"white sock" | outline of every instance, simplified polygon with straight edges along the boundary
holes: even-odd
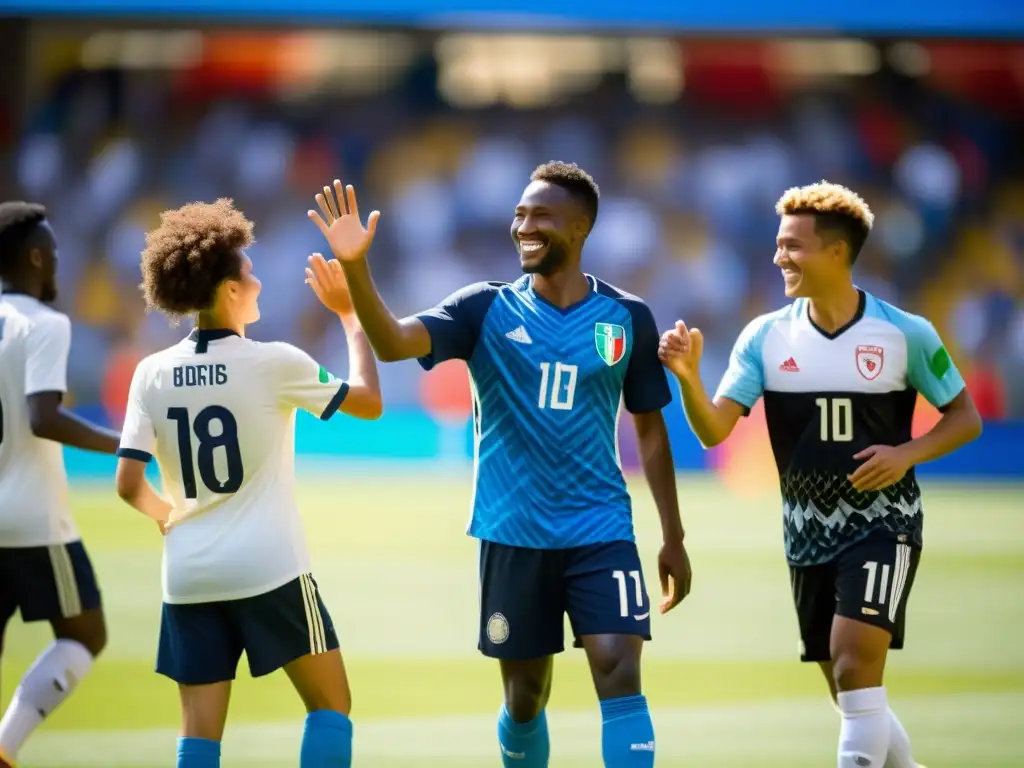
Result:
[[[60,639],[56,641],[39,656],[24,676],[0,722],[0,753],[11,759],[15,759],[23,744],[31,734],[70,694],[92,667],[93,657],[85,647],[76,641]]]
[[[890,735],[890,721],[885,687],[876,687],[838,693],[837,699],[842,718],[838,752],[838,768],[883,768],[888,750]]]
[[[908,734],[893,711],[890,708],[888,712],[890,724],[890,738],[887,758],[883,768],[918,768],[914,760]]]

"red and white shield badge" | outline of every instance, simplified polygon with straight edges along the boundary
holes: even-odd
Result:
[[[859,345],[856,350],[856,363],[858,371],[866,380],[873,380],[878,377],[882,370],[884,362],[884,349],[877,346],[863,345]]]

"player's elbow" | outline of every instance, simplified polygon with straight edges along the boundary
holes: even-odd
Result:
[[[34,436],[38,438],[56,440],[57,436],[56,420],[53,414],[43,411],[31,409],[29,417],[30,428]]]
[[[380,393],[372,391],[368,388],[353,388],[343,404],[341,410],[348,415],[364,420],[378,420],[383,414],[383,402]]]
[[[145,466],[139,462],[129,459],[121,458],[118,463],[115,476],[115,489],[119,498],[131,505],[138,498],[142,485],[145,480]]]

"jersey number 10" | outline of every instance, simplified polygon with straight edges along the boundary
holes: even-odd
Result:
[[[202,483],[213,493],[228,494],[237,492],[243,482],[244,474],[236,420],[230,411],[220,405],[211,405],[201,410],[192,423],[188,409],[181,407],[170,407],[167,412],[168,419],[176,422],[180,462],[185,498],[197,499],[196,476],[192,458],[192,438],[193,430],[198,441],[196,461]],[[224,447],[227,467],[227,478],[222,481],[218,478],[214,461],[214,450]],[[211,434],[211,426],[214,421],[220,422],[219,434]]]
[[[853,440],[853,419],[852,402],[850,398],[817,398],[815,402],[819,409],[820,423],[820,438],[822,442],[849,442]]]
[[[544,409],[549,407],[553,410],[572,410],[574,403],[578,373],[578,366],[572,364],[540,362],[541,377],[538,401],[538,408]]]

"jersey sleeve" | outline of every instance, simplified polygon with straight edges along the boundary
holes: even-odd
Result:
[[[727,398],[743,406],[749,412],[764,392],[764,373],[762,355],[762,347],[764,335],[769,326],[765,318],[757,318],[746,326],[735,343],[730,356],[728,367],[716,391],[715,398]]]
[[[468,360],[472,357],[485,317],[499,289],[500,284],[483,282],[470,285],[450,295],[435,307],[415,316],[426,328],[431,338],[431,352],[417,361],[427,372],[440,363],[454,359]]]
[[[626,409],[634,414],[658,411],[671,402],[672,397],[665,370],[658,357],[658,349],[660,337],[655,320],[648,306],[642,302],[636,301],[628,304],[632,317],[633,346],[624,380],[623,397]]]
[[[153,457],[156,441],[154,425],[144,402],[144,396],[146,377],[144,361],[136,367],[130,386],[124,422],[122,427],[120,443],[117,453],[119,457],[131,459],[148,463]]]
[[[944,346],[937,331],[931,323],[923,318],[912,316],[912,323],[903,329],[907,340],[907,375],[910,385],[920,393],[935,407],[941,409],[948,405],[965,387],[965,383]]]
[[[67,391],[67,368],[71,339],[71,326],[69,318],[61,314],[53,313],[35,318],[26,340],[25,391],[26,395],[44,392],[59,392],[63,393]]]
[[[274,369],[278,377],[280,402],[294,408],[300,408],[326,421],[336,413],[349,392],[349,384],[330,373],[305,352],[289,344],[278,343],[271,345],[274,350]]]

